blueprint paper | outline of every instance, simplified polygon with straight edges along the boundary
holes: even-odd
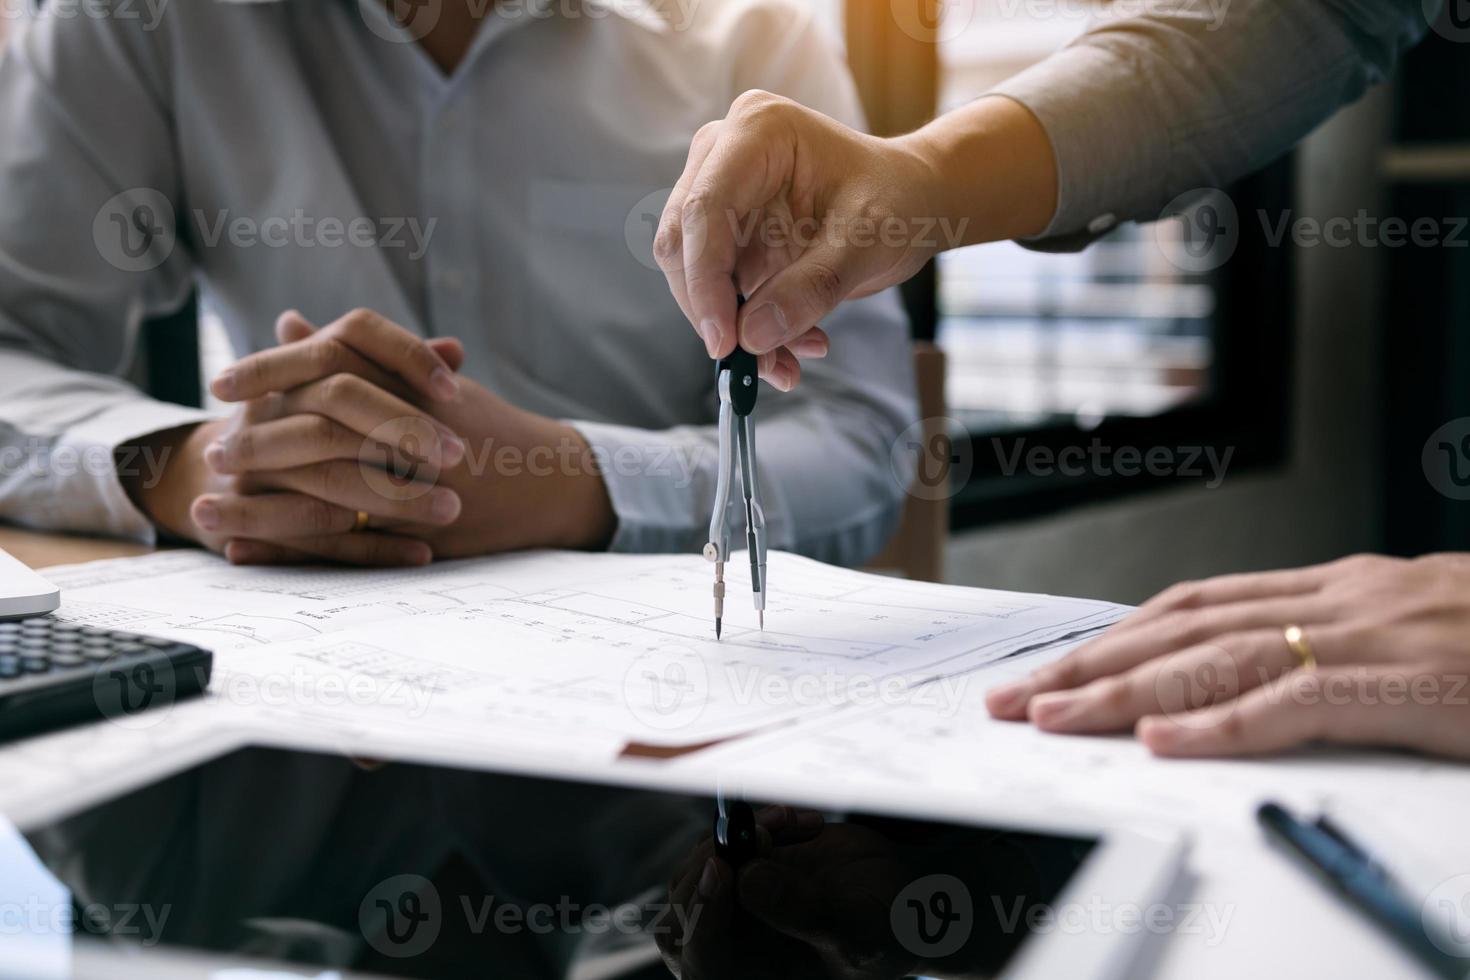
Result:
[[[692,745],[806,720],[831,710],[936,696],[954,701],[957,679],[1019,651],[1099,629],[1126,611],[1111,603],[921,584],[841,569],[787,554],[771,554],[765,631],[758,630],[748,594],[735,584],[727,600],[723,641],[712,636],[711,566],[698,556],[644,556],[543,552],[443,563],[411,570],[236,567],[202,551],[178,551],[48,570],[63,593],[61,619],[166,636],[215,650],[212,697],[247,717],[271,717],[279,724],[350,724],[418,739],[591,745],[618,748],[630,742],[668,746]]]

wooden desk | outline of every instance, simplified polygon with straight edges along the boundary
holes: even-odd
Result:
[[[0,548],[36,570],[53,565],[76,563],[107,558],[128,557],[147,553],[153,549],[137,543],[119,540],[32,532],[0,524]]]

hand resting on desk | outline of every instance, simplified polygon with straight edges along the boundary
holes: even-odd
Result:
[[[1051,733],[1101,733],[1132,729],[1158,755],[1205,756],[1270,753],[1315,740],[1399,747],[1470,759],[1470,554],[1438,554],[1410,560],[1364,555],[1304,569],[1229,576],[1175,586],[1157,596],[1109,632],[1023,680],[988,692],[988,709],[999,719],[1027,719]],[[1317,665],[1304,666],[1284,635],[1288,625],[1300,626]]]
[[[279,563],[325,559],[356,564],[399,565],[531,547],[596,547],[611,535],[612,510],[587,446],[570,426],[519,410],[456,372],[464,356],[456,340],[424,340],[369,311],[357,311],[320,330],[290,312],[276,324],[281,346],[243,358],[213,382],[215,396],[241,405],[234,418],[173,434],[175,453],[158,486],[137,492],[139,501],[161,527],[222,552],[235,563]],[[359,511],[370,517],[367,529],[356,529]]]

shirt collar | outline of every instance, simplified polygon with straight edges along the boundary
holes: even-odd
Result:
[[[585,9],[590,16],[615,15],[659,33],[668,32],[676,17],[682,16],[681,8],[691,0],[506,0],[507,16],[529,15],[537,19],[546,19],[558,15],[573,17]],[[285,2],[285,0],[216,0],[216,2],[236,4],[259,4]],[[376,3],[380,0],[349,0],[360,3]],[[446,2],[446,0],[416,0],[416,2]],[[482,0],[489,4],[495,0]]]

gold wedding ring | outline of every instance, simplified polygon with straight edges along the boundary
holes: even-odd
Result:
[[[1309,671],[1316,670],[1317,662],[1314,652],[1302,628],[1296,625],[1287,625],[1284,630],[1284,638],[1290,650],[1297,660],[1300,668]]]
[[[366,511],[357,511],[356,518],[351,533],[359,533],[366,530],[371,516]]]

